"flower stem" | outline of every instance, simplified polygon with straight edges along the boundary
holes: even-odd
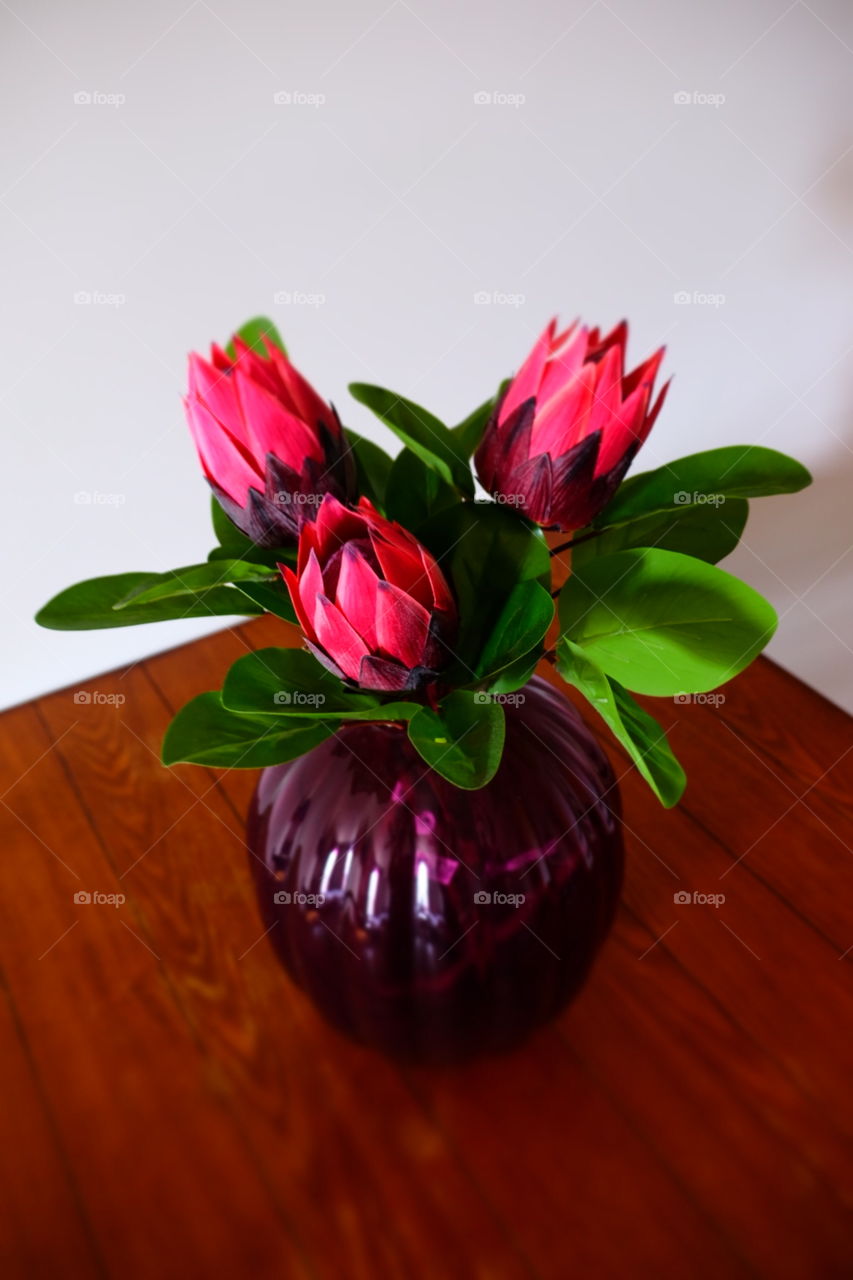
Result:
[[[549,552],[552,557],[563,552],[601,535],[605,531],[603,530],[594,530],[579,537],[573,538],[554,548]]]

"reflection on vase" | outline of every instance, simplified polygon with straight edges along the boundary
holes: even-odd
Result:
[[[623,857],[617,785],[604,754],[570,702],[536,677],[521,692],[506,696],[506,749],[497,775],[485,789],[462,792],[426,767],[399,724],[349,724],[306,756],[262,772],[248,820],[248,841],[262,915],[281,963],[331,1022],[346,1033],[393,1056],[413,1061],[447,1061],[510,1048],[566,1004],[581,986],[612,921],[621,886]]]

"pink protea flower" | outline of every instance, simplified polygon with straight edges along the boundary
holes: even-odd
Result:
[[[354,465],[334,409],[324,402],[279,348],[265,339],[267,359],[236,338],[234,360],[214,343],[209,361],[194,353],[189,359],[189,392],[185,400],[187,418],[206,477],[222,507],[235,525],[258,545],[274,547],[294,542],[303,521],[313,519],[324,492],[333,492],[346,499],[354,490]]]
[[[380,516],[365,497],[354,510],[346,508],[333,495],[325,495],[314,522],[304,524],[300,533],[297,569],[280,566],[309,647],[328,669],[370,691],[412,691],[430,682],[449,661],[457,624],[457,609],[450,588],[433,556],[404,528]]]
[[[632,372],[625,374],[624,359],[629,326],[623,321],[605,336],[576,323],[560,334],[554,319],[540,338],[499,403],[475,456],[480,483],[498,500],[513,504],[524,516],[547,528],[571,530],[586,526],[609,501],[648,434],[665,400],[667,383],[652,405],[654,382],[665,351],[663,347]]]

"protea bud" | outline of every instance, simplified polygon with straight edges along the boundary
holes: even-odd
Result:
[[[668,383],[652,405],[654,382],[665,351],[663,347],[630,374],[623,372],[628,329],[624,321],[602,339],[598,330],[575,325],[558,335],[556,319],[546,329],[498,405],[475,456],[480,483],[499,501],[510,503],[530,519],[547,528],[571,530],[587,525],[611,498],[652,427],[664,401]]]
[[[280,565],[309,647],[327,668],[369,690],[390,692],[411,691],[431,682],[452,657],[450,646],[455,638],[458,611],[450,588],[433,556],[406,529],[380,516],[365,497],[354,510],[344,507],[333,495],[325,495],[314,522],[304,524],[300,534],[297,570]]]
[[[192,353],[189,364],[189,392],[185,402],[188,421],[206,477],[222,507],[235,525],[258,545],[273,547],[293,543],[303,522],[313,518],[324,493],[329,491],[345,499],[353,493],[354,467],[335,410],[324,402],[278,347],[265,340],[267,359],[236,338],[234,359],[213,344],[210,361]]]

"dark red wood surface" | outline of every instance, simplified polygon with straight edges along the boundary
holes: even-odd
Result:
[[[624,904],[590,982],[572,1008],[516,1054],[449,1070],[401,1069],[330,1031],[278,968],[258,920],[243,843],[243,820],[256,775],[159,766],[159,742],[172,711],[197,692],[218,686],[229,663],[248,648],[296,640],[286,625],[267,618],[11,710],[0,717],[2,1025],[3,1274],[18,1277],[484,1277],[837,1277],[853,1275],[853,983],[853,721],[766,660],[728,686],[720,706],[656,704],[691,780],[681,807],[666,814],[609,743],[623,791],[628,856]],[[120,906],[74,903],[77,891],[125,895]],[[719,906],[673,901],[682,892],[726,895]]]

